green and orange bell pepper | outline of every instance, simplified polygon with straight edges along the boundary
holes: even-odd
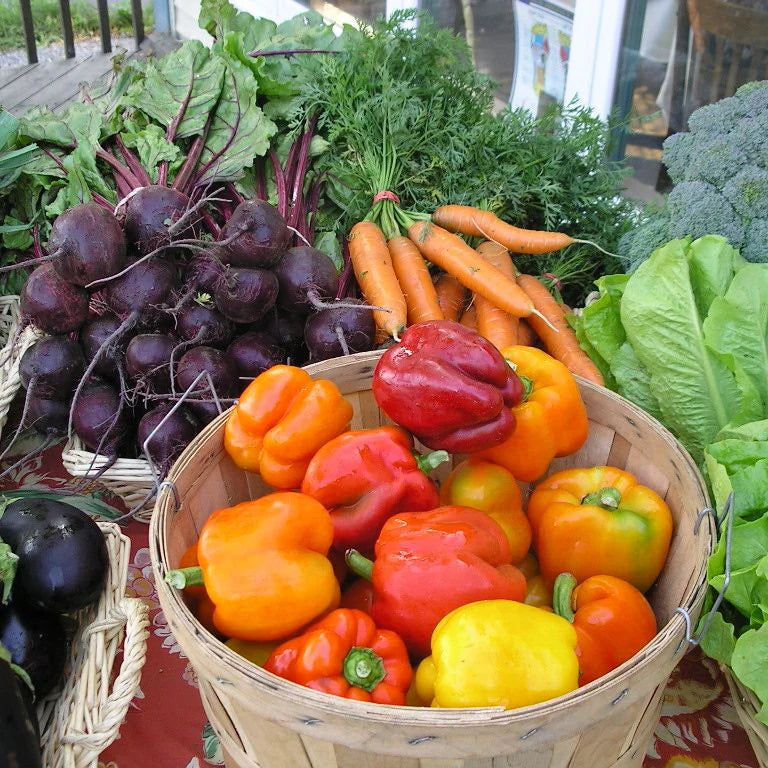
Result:
[[[347,432],[333,439],[320,448],[309,463],[301,488],[303,493],[313,497],[329,509],[334,527],[334,547],[343,550],[353,547],[370,552],[385,521],[394,514],[433,509],[439,504],[437,486],[425,473],[449,457],[443,450],[425,457],[414,457],[411,437],[402,429],[390,425],[377,428]]]
[[[361,611],[353,609],[337,609],[309,628],[301,635],[284,643],[274,650],[263,666],[266,670],[291,681],[319,691],[346,698],[392,705],[404,705],[413,674],[405,644],[394,632],[377,628],[372,618]]]
[[[165,578],[178,589],[203,584],[214,606],[213,621],[216,629],[225,637],[261,642],[284,639],[339,604],[340,588],[327,554],[332,543],[333,529],[329,513],[319,502],[303,494],[282,492],[214,511],[202,528],[197,547],[198,567],[170,571]]]
[[[395,631],[416,658],[429,654],[432,631],[443,616],[461,605],[479,600],[496,599],[522,600],[525,595],[525,579],[520,571],[511,564],[509,544],[501,527],[485,513],[468,507],[448,506],[427,512],[405,513],[392,517],[384,524],[375,547],[376,559],[373,563],[352,549],[346,555],[351,570],[372,580],[374,592],[371,613],[377,625]]]
[[[626,581],[605,575],[592,576],[577,586],[575,576],[565,573],[559,575],[555,581],[553,601],[555,612],[573,624],[577,637],[576,654],[579,660],[579,685],[584,685],[606,674],[631,658],[655,637],[657,630],[656,618],[650,605],[642,593]]]
[[[535,481],[544,475],[554,457],[570,455],[578,450],[586,441],[588,433],[587,413],[576,381],[566,366],[539,349],[522,345],[503,349],[502,354],[514,367],[524,386],[525,392],[522,402],[510,408],[516,423],[515,431],[501,444],[481,450],[474,454],[503,466],[518,480],[526,482]]]
[[[662,569],[669,549],[673,526],[672,514],[664,500],[650,488],[640,485],[632,474],[613,467],[599,466],[590,468],[564,470],[550,476],[537,486],[529,499],[528,515],[533,531],[534,544],[542,575],[551,583],[560,572],[571,572],[580,583],[591,576],[610,575],[626,580],[644,593],[652,586]]]
[[[531,541],[531,527],[523,510],[521,492],[513,475],[505,468],[483,459],[470,458],[455,467],[451,473],[441,485],[440,500],[442,504],[471,507],[485,512],[501,526],[510,544],[511,562],[516,564],[523,560],[530,549]]]
[[[379,360],[374,372],[372,390],[379,407],[395,422],[414,434],[422,443],[432,449],[443,449],[453,452],[475,451],[485,446],[499,444],[511,434],[514,428],[514,418],[508,407],[520,401],[523,392],[521,382],[494,346],[475,332],[458,323],[442,320],[416,324],[405,331],[400,342],[390,347]]]
[[[352,407],[342,396],[335,384],[326,380],[313,380],[303,369],[285,365],[277,365],[267,370],[251,382],[241,395],[226,423],[224,441],[226,451],[239,468],[259,473],[267,484],[277,489],[292,490],[300,487],[309,462],[317,450],[330,440],[348,429],[352,414]]]

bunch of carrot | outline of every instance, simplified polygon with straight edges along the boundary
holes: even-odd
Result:
[[[397,235],[387,239],[377,224],[367,220],[354,225],[349,235],[349,254],[357,281],[367,303],[384,309],[373,312],[377,327],[383,333],[396,339],[406,326],[430,320],[450,319],[470,326],[500,349],[517,344],[535,345],[539,340],[548,353],[565,364],[573,373],[602,385],[603,377],[580,346],[566,319],[566,311],[536,277],[517,273],[509,253],[541,254],[557,250],[577,241],[562,233],[521,229],[508,224],[490,212],[465,206],[446,205],[435,210],[431,221],[406,220],[407,236]],[[457,233],[486,240],[475,249],[469,246]],[[444,271],[434,282],[425,259]]]

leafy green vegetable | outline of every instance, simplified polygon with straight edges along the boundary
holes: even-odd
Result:
[[[749,630],[737,640],[732,654],[731,663],[734,672],[740,680],[757,694],[763,704],[762,709],[756,714],[756,719],[764,724],[768,724],[768,670],[768,625],[764,624],[758,629]]]

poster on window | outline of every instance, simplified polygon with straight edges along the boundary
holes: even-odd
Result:
[[[536,115],[544,105],[554,102],[563,103],[570,53],[574,11],[574,0],[515,0],[516,53],[513,83],[509,104],[514,107],[526,107]]]

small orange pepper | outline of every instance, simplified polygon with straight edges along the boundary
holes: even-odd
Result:
[[[320,447],[349,428],[353,408],[343,397],[334,383],[326,380],[314,380],[300,367],[277,365],[267,370],[251,382],[242,394],[225,425],[224,445],[227,452],[238,467],[247,471],[258,472],[266,483],[275,488],[287,490],[299,488],[310,460]]]
[[[573,574],[563,573],[556,578],[554,590],[554,604],[555,612],[572,623],[577,633],[577,643],[576,654],[579,660],[579,686],[584,685],[606,674],[631,658],[655,637],[657,630],[656,618],[650,605],[642,593],[626,581],[607,575],[592,576],[577,586]]]
[[[499,524],[510,543],[511,563],[515,564],[523,560],[531,547],[531,527],[522,507],[521,493],[514,476],[505,468],[489,461],[477,458],[471,458],[456,466],[441,486],[440,501],[443,506],[461,506],[474,508],[484,512]]]

